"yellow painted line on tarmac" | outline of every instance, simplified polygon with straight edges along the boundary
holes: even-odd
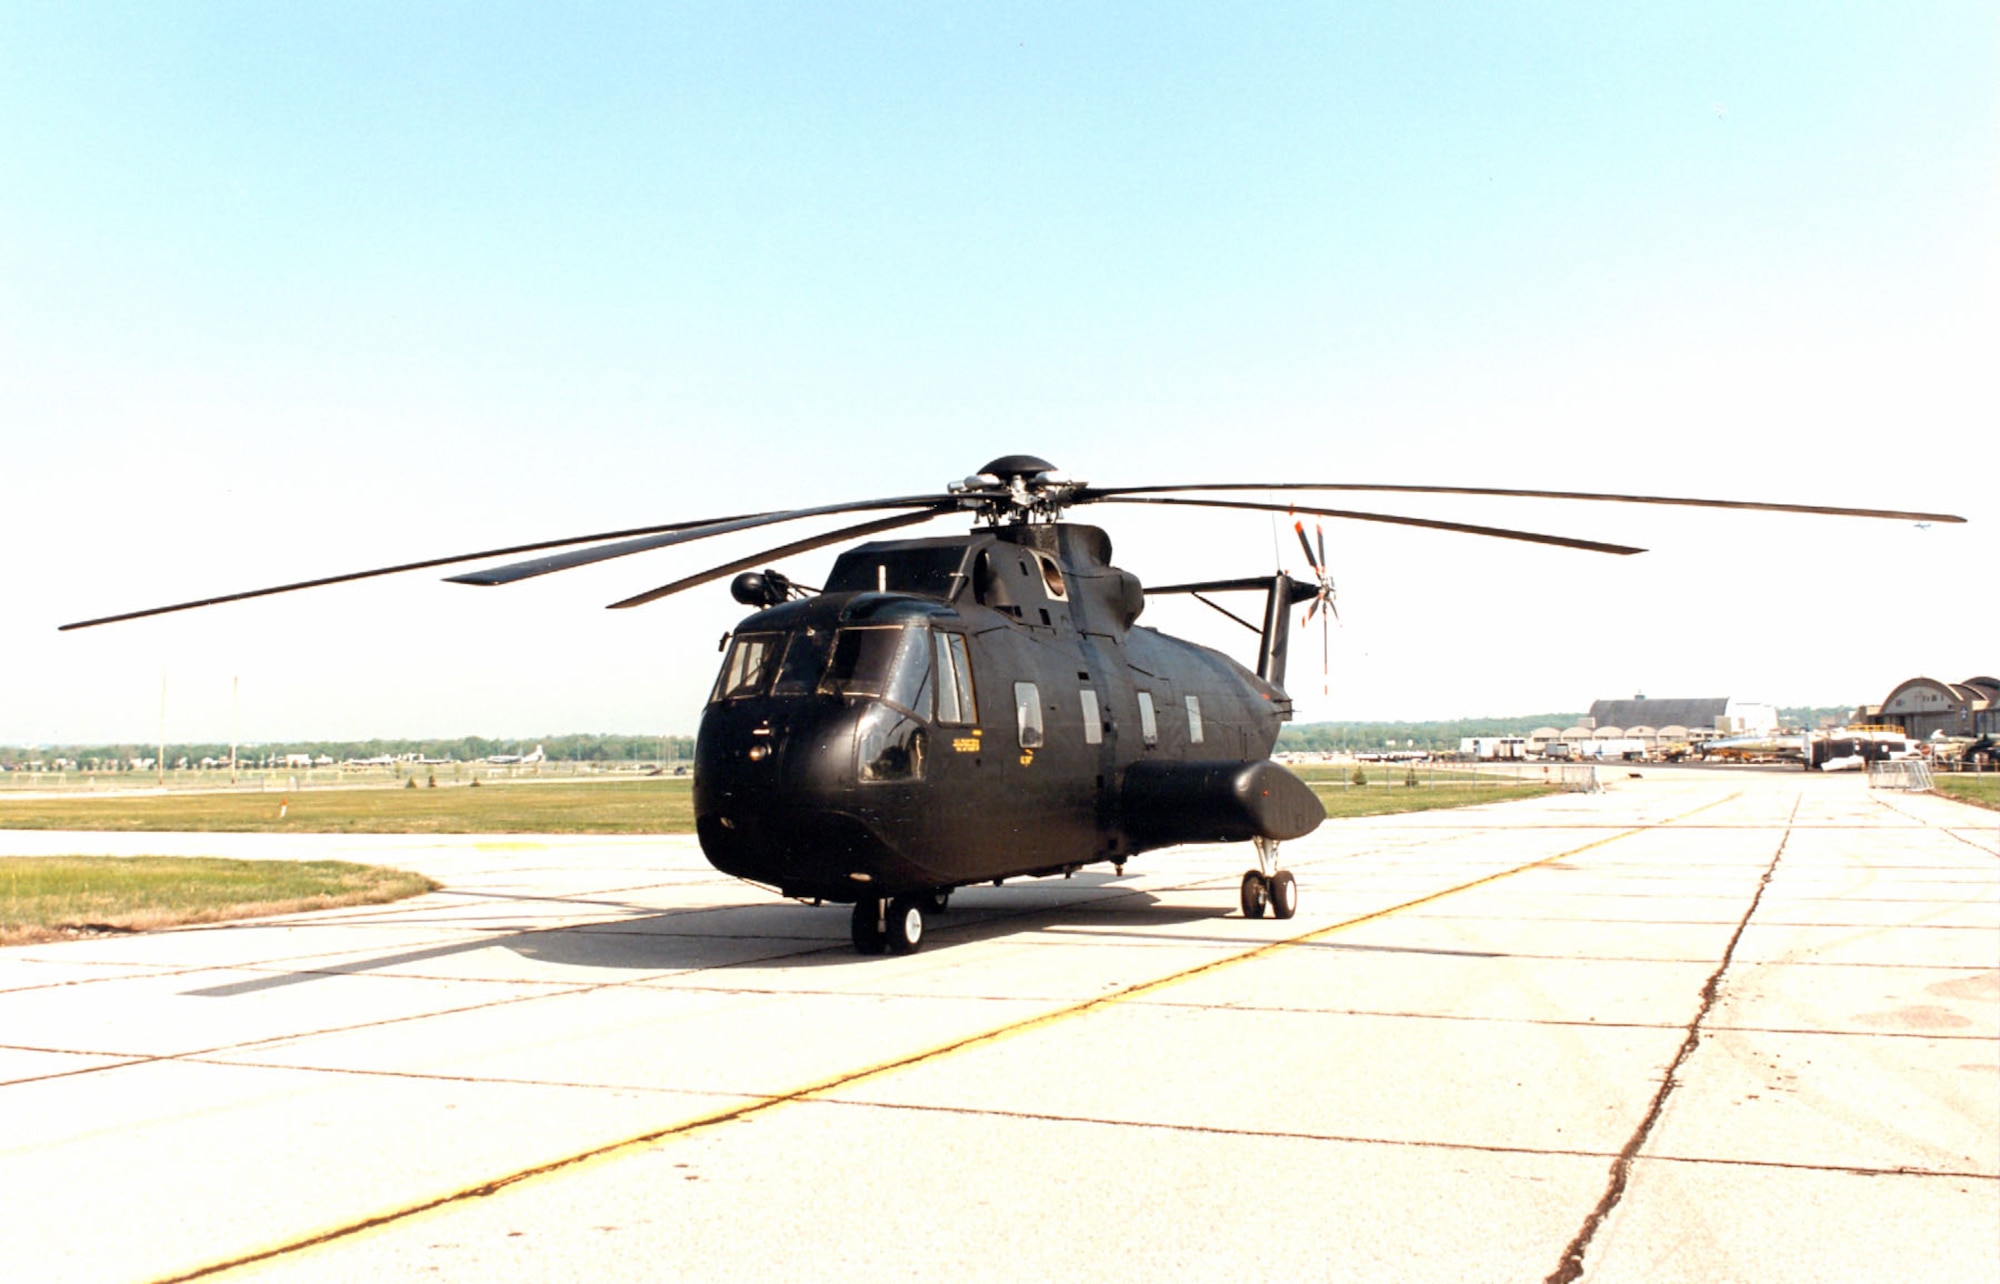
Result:
[[[421,1200],[182,1273],[158,1278],[153,1284],[181,1284],[306,1250],[471,1200],[488,1196],[535,1179],[639,1150],[676,1136],[751,1117],[978,1046],[1034,1031],[1243,963],[1254,961],[1526,872],[1541,868],[1632,836],[1668,826],[1741,797],[1739,791],[1666,820],[1628,828],[1559,853],[1233,955],[1200,964],[1048,1012],[738,1106],[714,1111],[520,1170],[429,1199]]]

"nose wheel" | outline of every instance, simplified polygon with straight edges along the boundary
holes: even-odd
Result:
[[[1284,920],[1294,917],[1298,904],[1298,891],[1296,881],[1291,871],[1277,868],[1277,841],[1259,838],[1253,840],[1259,860],[1259,868],[1245,872],[1240,888],[1240,905],[1246,918],[1262,918],[1268,910],[1275,919]]]

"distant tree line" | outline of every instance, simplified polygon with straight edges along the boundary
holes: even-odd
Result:
[[[1853,716],[1857,707],[1853,705],[1837,706],[1812,706],[1780,707],[1777,712],[1782,727],[1815,730],[1825,721],[1836,725],[1845,725]]]
[[[693,758],[693,737],[576,733],[538,737],[495,739],[477,736],[416,739],[373,739],[362,741],[305,740],[238,744],[238,763],[253,764],[261,759],[296,754],[327,757],[336,761],[416,754],[425,758],[473,762],[498,754],[526,754],[540,745],[549,761],[660,761],[664,755],[683,761]],[[118,770],[135,760],[150,761],[160,754],[159,744],[111,743],[90,745],[0,746],[0,767],[12,769],[64,759],[89,769]],[[170,742],[165,747],[165,761],[171,765],[183,759],[197,765],[204,759],[227,761],[230,751],[228,743]]]

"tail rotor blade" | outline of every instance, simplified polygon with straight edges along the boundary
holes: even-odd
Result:
[[[1323,577],[1322,562],[1315,559],[1314,551],[1304,532],[1302,522],[1295,519],[1294,528],[1308,563],[1315,575]]]

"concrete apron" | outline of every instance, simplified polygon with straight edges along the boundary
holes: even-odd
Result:
[[[393,906],[0,951],[0,1238],[9,1279],[149,1280],[210,1270],[288,1279],[738,1277],[1541,1279],[1984,1279],[2000,1275],[2000,841],[1994,815],[1930,797],[1873,794],[1856,778],[1649,769],[1602,794],[1331,824],[1284,851],[1304,894],[1295,920],[1244,920],[1233,905],[1248,849],[1180,848],[1101,874],[961,891],[916,956],[857,959],[840,909],[795,906],[715,875],[687,838],[0,834],[0,852],[100,851],[361,859],[419,869],[447,890]]]

